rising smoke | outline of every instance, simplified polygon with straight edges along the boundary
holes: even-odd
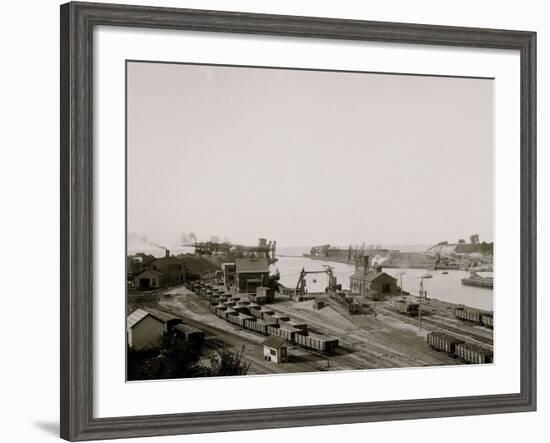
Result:
[[[180,236],[180,244],[182,245],[186,245],[193,244],[197,242],[197,238],[195,234],[192,232],[188,232],[190,233],[182,233]]]
[[[168,248],[164,246],[152,241],[145,236],[134,233],[130,233],[129,236],[133,237],[138,240],[150,246],[155,248],[159,248],[165,250],[169,249]]]

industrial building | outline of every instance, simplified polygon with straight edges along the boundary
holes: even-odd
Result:
[[[134,275],[134,287],[143,290],[147,290],[159,288],[181,283],[185,282],[186,274],[185,266],[181,260],[170,255],[170,251],[167,249],[165,257],[159,258],[155,258],[147,262],[142,264],[142,270]]]
[[[235,275],[236,267],[235,263],[222,263],[221,267],[223,275],[223,283],[226,288],[229,288],[235,284],[235,280],[236,274]]]
[[[235,284],[239,293],[250,294],[255,294],[258,287],[264,286],[268,283],[269,277],[269,267],[268,260],[264,258],[240,258],[235,260]]]
[[[370,267],[369,256],[364,256],[361,260],[357,260],[355,272],[350,278],[350,289],[353,294],[370,297],[373,294],[377,295],[386,294],[397,294],[398,290],[396,279],[383,271],[381,266],[374,269]]]

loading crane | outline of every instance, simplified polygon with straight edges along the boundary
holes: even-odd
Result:
[[[305,277],[309,274],[324,274],[328,275],[329,281],[328,286],[329,290],[335,290],[337,282],[336,278],[333,273],[333,269],[331,266],[325,265],[325,269],[312,271],[306,271],[303,267],[302,269],[296,285],[295,294],[298,295],[303,295],[306,290],[306,282]]]

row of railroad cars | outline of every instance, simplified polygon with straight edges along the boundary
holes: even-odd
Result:
[[[333,354],[338,347],[339,343],[338,339],[310,334],[307,324],[298,322],[291,321],[289,316],[277,313],[270,309],[262,309],[259,305],[253,304],[246,305],[246,310],[240,312],[233,307],[222,304],[215,305],[211,303],[210,311],[229,322],[256,333],[268,336],[279,336],[284,338],[290,343],[302,347],[306,349],[324,354]]]
[[[472,343],[468,343],[459,338],[442,332],[434,331],[427,334],[427,342],[430,347],[431,348],[441,352],[445,352],[459,358],[467,363],[478,364],[493,363],[493,351],[478,345]]]
[[[489,311],[485,311],[465,306],[462,306],[455,308],[454,313],[456,318],[474,323],[483,326],[487,328],[493,329],[493,312]]]

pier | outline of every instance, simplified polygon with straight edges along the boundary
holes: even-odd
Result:
[[[471,273],[470,277],[464,278],[461,281],[462,284],[466,286],[471,286],[481,288],[489,289],[493,289],[493,278],[489,277],[482,277],[475,273]]]

